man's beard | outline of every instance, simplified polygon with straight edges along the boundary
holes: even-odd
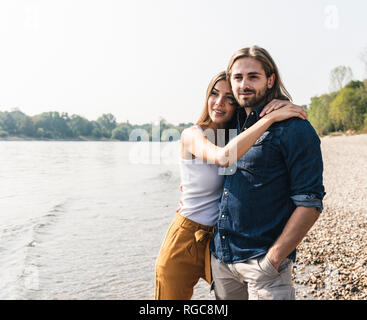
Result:
[[[237,94],[235,97],[239,105],[244,108],[255,108],[259,106],[264,103],[267,97],[267,93],[268,89],[267,86],[263,86],[265,87],[257,91],[253,90],[244,90],[240,92],[243,93],[250,92],[254,93],[254,96],[250,98],[239,99],[239,97]]]

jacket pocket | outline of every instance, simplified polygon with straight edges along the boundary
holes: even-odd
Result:
[[[248,151],[245,155],[244,155],[238,160],[237,165],[238,169],[242,170],[245,172],[252,174],[260,173],[267,167],[268,163],[269,154],[269,150],[273,134],[268,131],[262,135]]]

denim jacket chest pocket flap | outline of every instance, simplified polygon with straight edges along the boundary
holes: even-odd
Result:
[[[259,138],[249,150],[248,152],[239,159],[237,163],[238,169],[247,170],[251,172],[255,172],[266,168],[268,163],[269,153],[270,144],[273,136],[272,132],[266,131],[263,135],[259,137]]]

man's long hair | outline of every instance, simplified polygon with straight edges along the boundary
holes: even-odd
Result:
[[[229,80],[230,80],[233,65],[235,61],[241,58],[252,58],[260,62],[265,72],[267,78],[273,74],[275,75],[275,79],[273,87],[267,91],[267,95],[266,102],[267,103],[274,99],[285,100],[292,101],[292,97],[286,89],[282,81],[277,67],[274,61],[270,55],[265,49],[255,45],[255,46],[240,49],[233,54],[228,65],[226,73]]]

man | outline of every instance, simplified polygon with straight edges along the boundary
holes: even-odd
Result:
[[[216,299],[296,299],[291,277],[292,264],[295,260],[296,253],[295,249],[318,218],[322,210],[322,200],[325,194],[322,179],[323,166],[319,138],[308,121],[296,118],[273,124],[244,156],[238,160],[235,174],[226,176],[220,206],[220,215],[211,248],[212,256],[211,263]],[[237,113],[237,133],[250,127],[261,117],[264,106],[275,98],[274,107],[283,100],[290,100],[290,96],[282,83],[277,67],[268,52],[262,48],[255,46],[239,50],[233,55],[227,69],[234,96],[241,107]]]

